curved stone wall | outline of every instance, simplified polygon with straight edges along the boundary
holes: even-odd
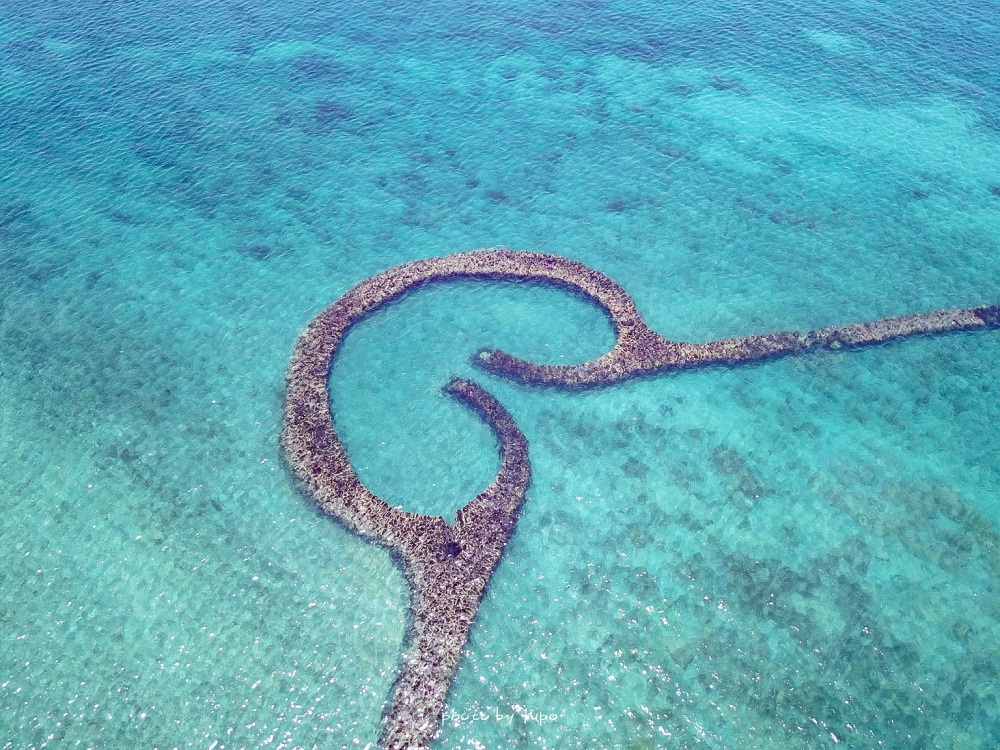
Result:
[[[333,359],[349,328],[378,308],[422,284],[454,278],[534,279],[565,286],[587,297],[607,313],[616,330],[616,344],[608,353],[590,362],[569,366],[534,365],[498,350],[483,350],[475,361],[486,370],[527,383],[579,388],[606,385],[635,376],[697,366],[744,363],[822,348],[858,347],[915,335],[1000,327],[1000,306],[941,311],[828,328],[806,333],[784,332],[693,344],[666,339],[647,328],[629,295],[611,279],[573,260],[546,254],[489,249],[411,262],[389,269],[358,284],[312,320],[298,340],[288,373],[282,440],[285,455],[297,479],[321,508],[367,539],[385,546],[398,555],[411,588],[412,629],[392,696],[380,746],[400,750],[427,747],[438,728],[445,700],[482,596],[514,527],[531,476],[526,440],[504,407],[474,382],[454,380],[445,390],[477,411],[498,435],[502,460],[499,474],[490,486],[459,511],[454,524],[389,506],[361,484],[337,435],[329,403],[328,380]]]

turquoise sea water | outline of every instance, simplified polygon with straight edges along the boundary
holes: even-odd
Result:
[[[0,0],[0,710],[0,748],[363,748],[375,743],[406,630],[407,584],[388,555],[318,514],[284,468],[278,444],[285,369],[298,333],[318,311],[364,277],[406,260],[495,245],[565,254],[607,273],[629,291],[655,331],[689,341],[1000,302],[1000,13],[997,2],[456,3],[32,2]],[[461,283],[423,288],[357,327],[333,369],[332,397],[339,428],[361,478],[390,503],[449,516],[490,481],[499,463],[489,430],[439,390],[452,374],[475,377],[507,406],[530,441],[534,478],[520,523],[477,617],[436,748],[991,748],[1000,746],[1000,397],[1000,333],[966,334],[648,379],[581,394],[522,387],[477,372],[468,356],[487,345],[543,362],[584,361],[609,348],[613,335],[604,317],[581,300],[544,286]]]

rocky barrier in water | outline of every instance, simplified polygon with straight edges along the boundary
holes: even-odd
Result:
[[[380,745],[391,750],[426,748],[438,730],[448,692],[473,620],[493,572],[514,529],[530,478],[527,442],[505,408],[474,382],[454,380],[444,390],[476,410],[491,426],[499,440],[502,463],[496,480],[458,512],[455,523],[391,507],[361,484],[337,435],[329,403],[328,382],[333,361],[347,331],[365,316],[422,284],[458,278],[540,280],[566,287],[590,299],[608,315],[615,327],[616,343],[609,352],[593,361],[571,366],[537,365],[496,350],[481,350],[474,362],[488,371],[526,383],[575,388],[608,385],[632,377],[700,366],[747,363],[824,348],[861,347],[910,336],[1000,327],[1000,305],[903,316],[800,333],[786,332],[740,337],[699,344],[671,341],[648,329],[629,295],[610,278],[573,260],[547,254],[491,249],[415,261],[391,268],[358,284],[316,317],[300,336],[288,371],[282,440],[287,461],[304,489],[319,506],[356,533],[391,550],[400,560],[411,589],[411,627],[400,674],[395,684]]]

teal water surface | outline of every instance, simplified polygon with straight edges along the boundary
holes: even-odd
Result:
[[[285,369],[298,333],[318,311],[360,280],[404,260],[496,245],[568,255],[608,274],[632,294],[652,328],[673,339],[694,341],[1000,302],[1000,9],[995,2],[677,2],[252,4],[0,0],[0,491],[0,748],[373,748],[407,629],[407,585],[390,557],[319,514],[282,464],[279,441]],[[490,481],[498,466],[494,438],[472,413],[439,392],[452,374],[476,378],[508,407],[529,440],[534,476],[520,523],[481,606],[435,748],[992,748],[1000,745],[1000,383],[1000,333],[979,332],[652,378],[577,394],[519,386],[478,372],[468,358],[489,345],[541,362],[580,362],[604,352],[614,340],[607,319],[583,300],[546,286],[463,282],[422,288],[356,327],[334,367],[330,391],[339,429],[362,481],[392,504],[449,517]]]

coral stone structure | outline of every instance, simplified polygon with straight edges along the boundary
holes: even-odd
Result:
[[[455,524],[391,507],[361,484],[337,435],[329,404],[328,379],[337,350],[351,326],[380,307],[422,284],[456,278],[541,280],[572,289],[600,306],[615,325],[616,343],[608,353],[590,362],[571,366],[537,365],[496,350],[480,352],[474,361],[488,371],[527,383],[573,388],[601,386],[641,375],[699,366],[744,363],[823,348],[859,347],[915,335],[1000,327],[1000,306],[980,307],[905,316],[802,333],[784,332],[693,344],[668,340],[647,328],[629,295],[610,278],[577,262],[548,254],[489,249],[411,262],[390,269],[361,282],[313,319],[299,338],[288,373],[282,441],[287,460],[304,489],[321,508],[364,537],[390,549],[399,557],[411,588],[412,621],[407,651],[391,699],[380,746],[397,750],[427,747],[438,729],[445,701],[477,609],[513,529],[529,482],[530,470],[526,440],[504,407],[474,382],[454,380],[445,390],[478,411],[498,435],[503,460],[495,482],[458,512]]]

